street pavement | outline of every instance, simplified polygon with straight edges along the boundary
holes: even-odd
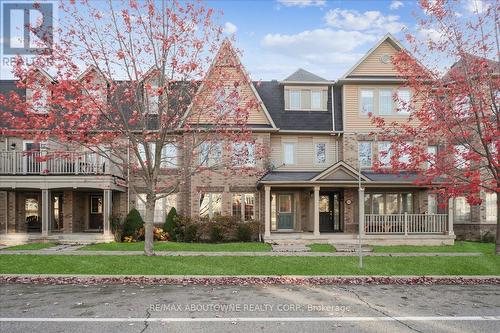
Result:
[[[450,285],[415,285],[411,286],[391,285],[255,285],[233,286],[171,285],[66,285],[4,284],[0,287],[0,332],[185,332],[410,332],[500,332],[500,285],[474,285],[470,286]]]

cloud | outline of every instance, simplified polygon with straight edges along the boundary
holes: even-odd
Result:
[[[468,0],[465,4],[465,6],[466,10],[472,13],[484,13],[490,6],[490,4],[483,0]]]
[[[399,9],[399,8],[404,6],[404,3],[400,1],[397,0],[393,0],[390,5],[389,7],[391,10],[395,10]]]
[[[431,41],[437,43],[442,41],[445,36],[443,33],[433,28],[419,28],[417,32],[418,32],[418,35],[422,41],[423,42],[427,41]]]
[[[286,7],[301,7],[299,8],[308,7],[321,7],[325,5],[326,4],[326,0],[277,0],[278,3]]]
[[[223,32],[228,35],[236,33],[238,29],[236,25],[230,22],[226,22],[224,25]]]
[[[399,32],[406,27],[405,25],[399,21],[399,16],[395,15],[390,15],[384,16],[380,11],[368,11],[361,13],[355,10],[346,10],[337,8],[327,12],[325,16],[325,20],[328,25],[334,27],[344,29],[363,31],[381,32],[386,33],[386,32],[395,33]]]

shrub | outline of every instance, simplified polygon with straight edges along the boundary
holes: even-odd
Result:
[[[220,242],[224,240],[225,236],[224,230],[223,226],[220,225],[216,223],[210,223],[209,230],[209,235],[210,241],[215,242]]]
[[[115,241],[119,242],[122,240],[123,230],[123,223],[124,221],[118,216],[112,216],[110,219],[110,223],[112,232],[114,236]]]
[[[153,240],[156,241],[167,241],[169,237],[168,233],[165,232],[162,228],[154,227],[153,228]],[[134,241],[140,241],[144,240],[145,236],[145,228],[141,227],[132,237]]]
[[[198,231],[199,227],[198,224],[188,224],[190,225],[186,225],[184,231],[183,236],[184,234],[184,239],[182,239],[186,242],[196,242],[200,240],[200,236]]]
[[[137,232],[138,230],[144,226],[144,222],[138,211],[134,208],[128,213],[128,214],[126,218],[125,219],[123,226],[123,236],[134,236]]]
[[[239,223],[237,227],[236,236],[237,240],[240,241],[246,242],[251,240],[252,236],[252,232],[251,231],[250,226],[245,223]]]
[[[166,217],[163,229],[171,236],[174,241],[176,239],[175,234],[175,230],[177,226],[177,220],[176,218],[178,215],[176,210],[175,207],[172,207]]]

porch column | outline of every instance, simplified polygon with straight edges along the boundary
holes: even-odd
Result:
[[[453,225],[454,221],[454,198],[450,198],[448,204],[448,235],[454,235]]]
[[[42,214],[41,218],[42,232],[42,236],[48,236],[49,232],[49,227],[51,219],[51,202],[50,198],[51,196],[51,192],[47,189],[42,189]]]
[[[264,216],[265,226],[265,231],[264,236],[266,237],[270,237],[271,235],[271,209],[270,205],[271,203],[270,186],[264,186],[265,194],[265,199],[264,197],[265,205],[264,210],[265,218]]]
[[[319,224],[319,197],[320,187],[315,185],[314,190],[314,220],[313,232],[314,236],[318,236],[320,235]]]
[[[105,189],[103,195],[103,229],[104,235],[110,235],[111,233],[110,219],[112,214],[112,190],[108,189]]]
[[[358,211],[359,219],[358,224],[359,232],[360,236],[365,234],[365,218],[364,195],[365,191],[362,187],[358,189],[358,196],[359,194],[358,201]]]

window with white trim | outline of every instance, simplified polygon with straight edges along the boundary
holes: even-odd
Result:
[[[471,216],[471,210],[470,205],[467,201],[465,197],[456,197],[454,200],[454,222],[457,223],[470,222]]]
[[[315,110],[319,110],[322,109],[322,91],[320,90],[312,90],[311,93],[311,109]]]
[[[455,166],[458,168],[467,168],[470,166],[470,162],[466,157],[469,151],[469,150],[466,146],[462,145],[455,145],[454,148],[454,156]]]
[[[242,194],[233,194],[232,205],[232,215],[239,218],[244,221],[255,220],[255,195],[252,193],[244,193]]]
[[[365,214],[376,214],[378,215],[391,214],[414,213],[413,200],[413,194],[410,192],[400,192],[398,193],[365,193]]]
[[[438,209],[437,194],[435,193],[431,193],[429,194],[428,195],[427,205],[428,207],[428,214],[438,214]]]
[[[428,160],[427,163],[427,168],[430,168],[431,166],[435,166],[437,154],[438,147],[435,145],[431,145],[427,147]]]
[[[27,95],[26,98],[31,107],[33,113],[43,114],[47,114],[49,110],[49,97],[51,92],[47,86],[40,84],[33,88],[28,88],[26,92]]]
[[[383,141],[378,143],[378,158],[381,165],[382,166],[390,166],[391,158],[392,157],[391,142],[387,141]]]
[[[149,91],[146,87],[144,88],[148,99],[148,113],[151,114],[158,114],[159,110],[159,87],[157,83],[152,83],[151,82],[150,87]]]
[[[361,167],[371,167],[372,165],[372,142],[366,141],[362,141],[358,143],[358,154],[359,162]]]
[[[255,160],[255,144],[252,142],[240,142],[233,144],[233,158],[232,158],[234,166],[242,166],[251,167],[255,166],[256,161]]]
[[[392,115],[393,107],[393,101],[392,90],[390,89],[380,89],[378,90],[379,102],[379,115]]]
[[[172,143],[168,143],[163,146],[161,154],[161,161],[160,166],[163,168],[176,168],[178,167],[177,160],[177,148],[176,144]]]
[[[200,146],[199,150],[200,165],[208,167],[211,167],[220,163],[222,156],[222,144],[218,142],[212,143],[214,142],[203,142]]]
[[[171,194],[167,196],[157,199],[155,204],[154,217],[153,221],[156,224],[164,223],[167,215],[173,207],[177,209],[177,194]],[[142,218],[145,219],[146,213],[146,193],[140,193],[136,195],[135,208],[138,210]],[[164,195],[161,193],[157,195],[159,196]]]
[[[151,143],[147,143],[149,150],[149,155],[147,152],[144,144],[138,142],[138,146],[137,146],[139,154],[140,157],[143,162],[149,164],[154,165],[155,161],[155,159],[156,143],[150,142]]]
[[[487,222],[496,223],[497,221],[497,216],[498,212],[497,209],[497,195],[499,194],[491,192],[493,193],[486,193],[485,196],[485,208],[486,220]]]
[[[295,164],[295,143],[291,142],[285,142],[283,145],[283,162],[286,166],[287,165]]]
[[[410,113],[410,90],[408,89],[398,89],[397,91],[398,103],[398,107],[397,111],[399,114],[406,115]]]
[[[199,217],[205,217],[212,218],[215,216],[220,216],[222,212],[222,193],[208,192],[206,193],[200,193],[199,200]]]
[[[297,110],[301,109],[301,91],[299,90],[290,90],[289,92],[290,104],[289,102],[290,108],[290,109],[294,109]]]
[[[326,164],[327,160],[326,151],[326,146],[327,144],[323,142],[319,143],[315,143],[315,164]]]
[[[360,95],[361,93],[361,108],[360,113],[363,115],[368,115],[369,113],[373,114],[374,110],[374,90],[372,89],[362,89]]]
[[[400,154],[398,159],[399,163],[405,164],[409,164],[411,155],[410,157],[409,149],[410,151],[413,144],[412,142],[406,142],[400,145]]]

